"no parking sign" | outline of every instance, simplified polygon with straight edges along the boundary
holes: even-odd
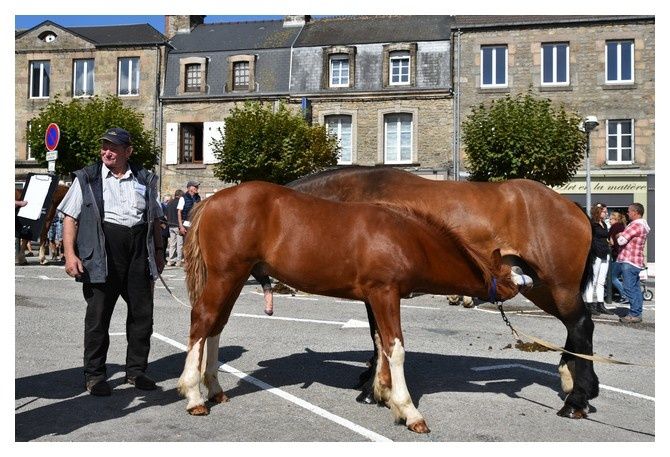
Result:
[[[55,172],[55,160],[57,159],[57,155],[58,151],[56,150],[60,137],[60,130],[57,124],[53,123],[50,123],[47,128],[45,134],[45,144],[48,151],[46,155],[46,158],[48,162],[48,172]]]

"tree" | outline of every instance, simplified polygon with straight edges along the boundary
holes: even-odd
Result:
[[[319,125],[310,126],[304,119],[301,114],[292,112],[282,103],[274,113],[272,107],[256,102],[245,102],[242,107],[235,107],[226,121],[225,137],[212,140],[214,155],[220,161],[214,165],[214,175],[220,179],[229,182],[240,182],[254,180],[260,180],[282,184],[289,182],[311,173],[336,165],[339,148],[336,138],[327,134],[326,127]]]
[[[580,129],[581,118],[577,114],[567,112],[563,106],[555,108],[549,99],[535,98],[530,92],[513,97],[509,95],[493,102],[488,108],[483,104],[476,107],[463,124],[463,140],[465,144],[466,162],[473,181],[498,181],[516,178],[525,178],[535,180],[548,185],[561,185],[571,180],[580,165],[585,153],[586,141],[585,133]]]
[[[59,127],[61,135],[57,148],[58,156],[56,163],[56,174],[66,175],[73,171],[100,160],[100,139],[107,129],[114,127],[124,128],[132,135],[133,147],[131,161],[152,170],[160,156],[160,150],[156,147],[152,131],[144,130],[142,119],[143,115],[131,108],[124,106],[122,101],[116,96],[108,96],[102,99],[96,96],[89,99],[75,99],[66,104],[56,96],[54,100],[44,107],[36,117],[31,120],[28,141],[35,158],[42,162],[46,162],[46,149],[44,137],[47,126],[51,123],[56,123]]]

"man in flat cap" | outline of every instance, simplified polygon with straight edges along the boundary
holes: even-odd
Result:
[[[126,301],[128,309],[125,332],[127,341],[126,368],[125,381],[142,390],[154,390],[157,384],[146,374],[153,323],[153,284],[164,267],[164,258],[158,254],[163,250],[159,221],[163,215],[157,192],[157,175],[128,161],[133,151],[130,133],[121,128],[110,128],[101,138],[101,161],[73,172],[73,183],[57,210],[64,214],[63,239],[66,273],[83,283],[83,292],[87,305],[85,320],[84,349],[85,389],[93,396],[110,396],[112,391],[107,381],[106,362],[109,343],[109,327],[115,305],[120,295]]]
[[[179,228],[180,233],[184,236],[186,235],[189,223],[188,220],[188,215],[193,206],[202,200],[198,192],[200,184],[199,182],[191,180],[186,185],[187,190],[180,199],[177,208]]]

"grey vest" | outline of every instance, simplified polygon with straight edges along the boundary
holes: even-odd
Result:
[[[85,271],[76,281],[88,283],[105,283],[107,276],[107,257],[105,249],[105,238],[102,227],[102,222],[104,218],[104,202],[102,196],[102,178],[101,173],[102,163],[99,162],[74,172],[73,175],[77,178],[82,190],[82,206],[79,218],[76,243],[78,255],[82,262]],[[150,275],[152,280],[158,279],[158,271],[155,261],[155,251],[153,231],[153,222],[155,217],[153,201],[157,200],[156,175],[144,169],[129,163],[129,167],[139,182],[146,186],[145,197],[147,203],[144,216],[148,223],[147,238],[147,249]]]

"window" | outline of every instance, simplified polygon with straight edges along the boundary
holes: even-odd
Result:
[[[251,92],[256,89],[255,74],[256,55],[237,55],[228,57],[228,75],[225,92],[236,91],[246,91]]]
[[[136,57],[132,58],[120,58],[118,64],[118,95],[139,95],[139,83],[140,79],[139,58]]]
[[[406,85],[410,84],[410,56],[408,51],[398,51],[390,53],[389,62],[389,85]]]
[[[395,163],[411,163],[412,157],[412,114],[389,114],[384,117],[384,132],[385,136],[384,141],[384,163],[394,164]]]
[[[326,116],[325,121],[328,133],[336,137],[340,148],[338,159],[338,164],[353,164],[352,151],[352,117],[348,115],[332,115],[330,116]]]
[[[634,160],[634,154],[633,121],[630,119],[625,119],[621,120],[607,120],[607,164],[632,164]]]
[[[507,46],[483,46],[481,49],[481,87],[507,87]]]
[[[92,96],[94,93],[94,59],[74,60],[73,83],[73,96],[77,97],[86,96]]]
[[[30,98],[49,98],[50,78],[50,61],[30,61]]]
[[[541,49],[542,71],[542,85],[550,86],[551,85],[569,85],[569,45],[566,43],[556,43],[554,44],[543,44]]]
[[[250,75],[249,70],[249,62],[245,61],[235,62],[233,65],[233,90],[249,90]]]
[[[185,71],[186,75],[185,80],[185,92],[200,92],[202,83],[202,72],[200,64],[187,64],[185,67]]]
[[[330,55],[330,87],[349,87],[349,60],[348,55],[342,54]]]
[[[606,43],[606,81],[611,84],[624,83],[634,83],[634,77],[633,71],[634,65],[634,44],[631,39],[626,41],[611,41]]]
[[[202,163],[203,159],[203,149],[202,145],[203,129],[203,123],[181,123],[180,159],[180,163]]]

